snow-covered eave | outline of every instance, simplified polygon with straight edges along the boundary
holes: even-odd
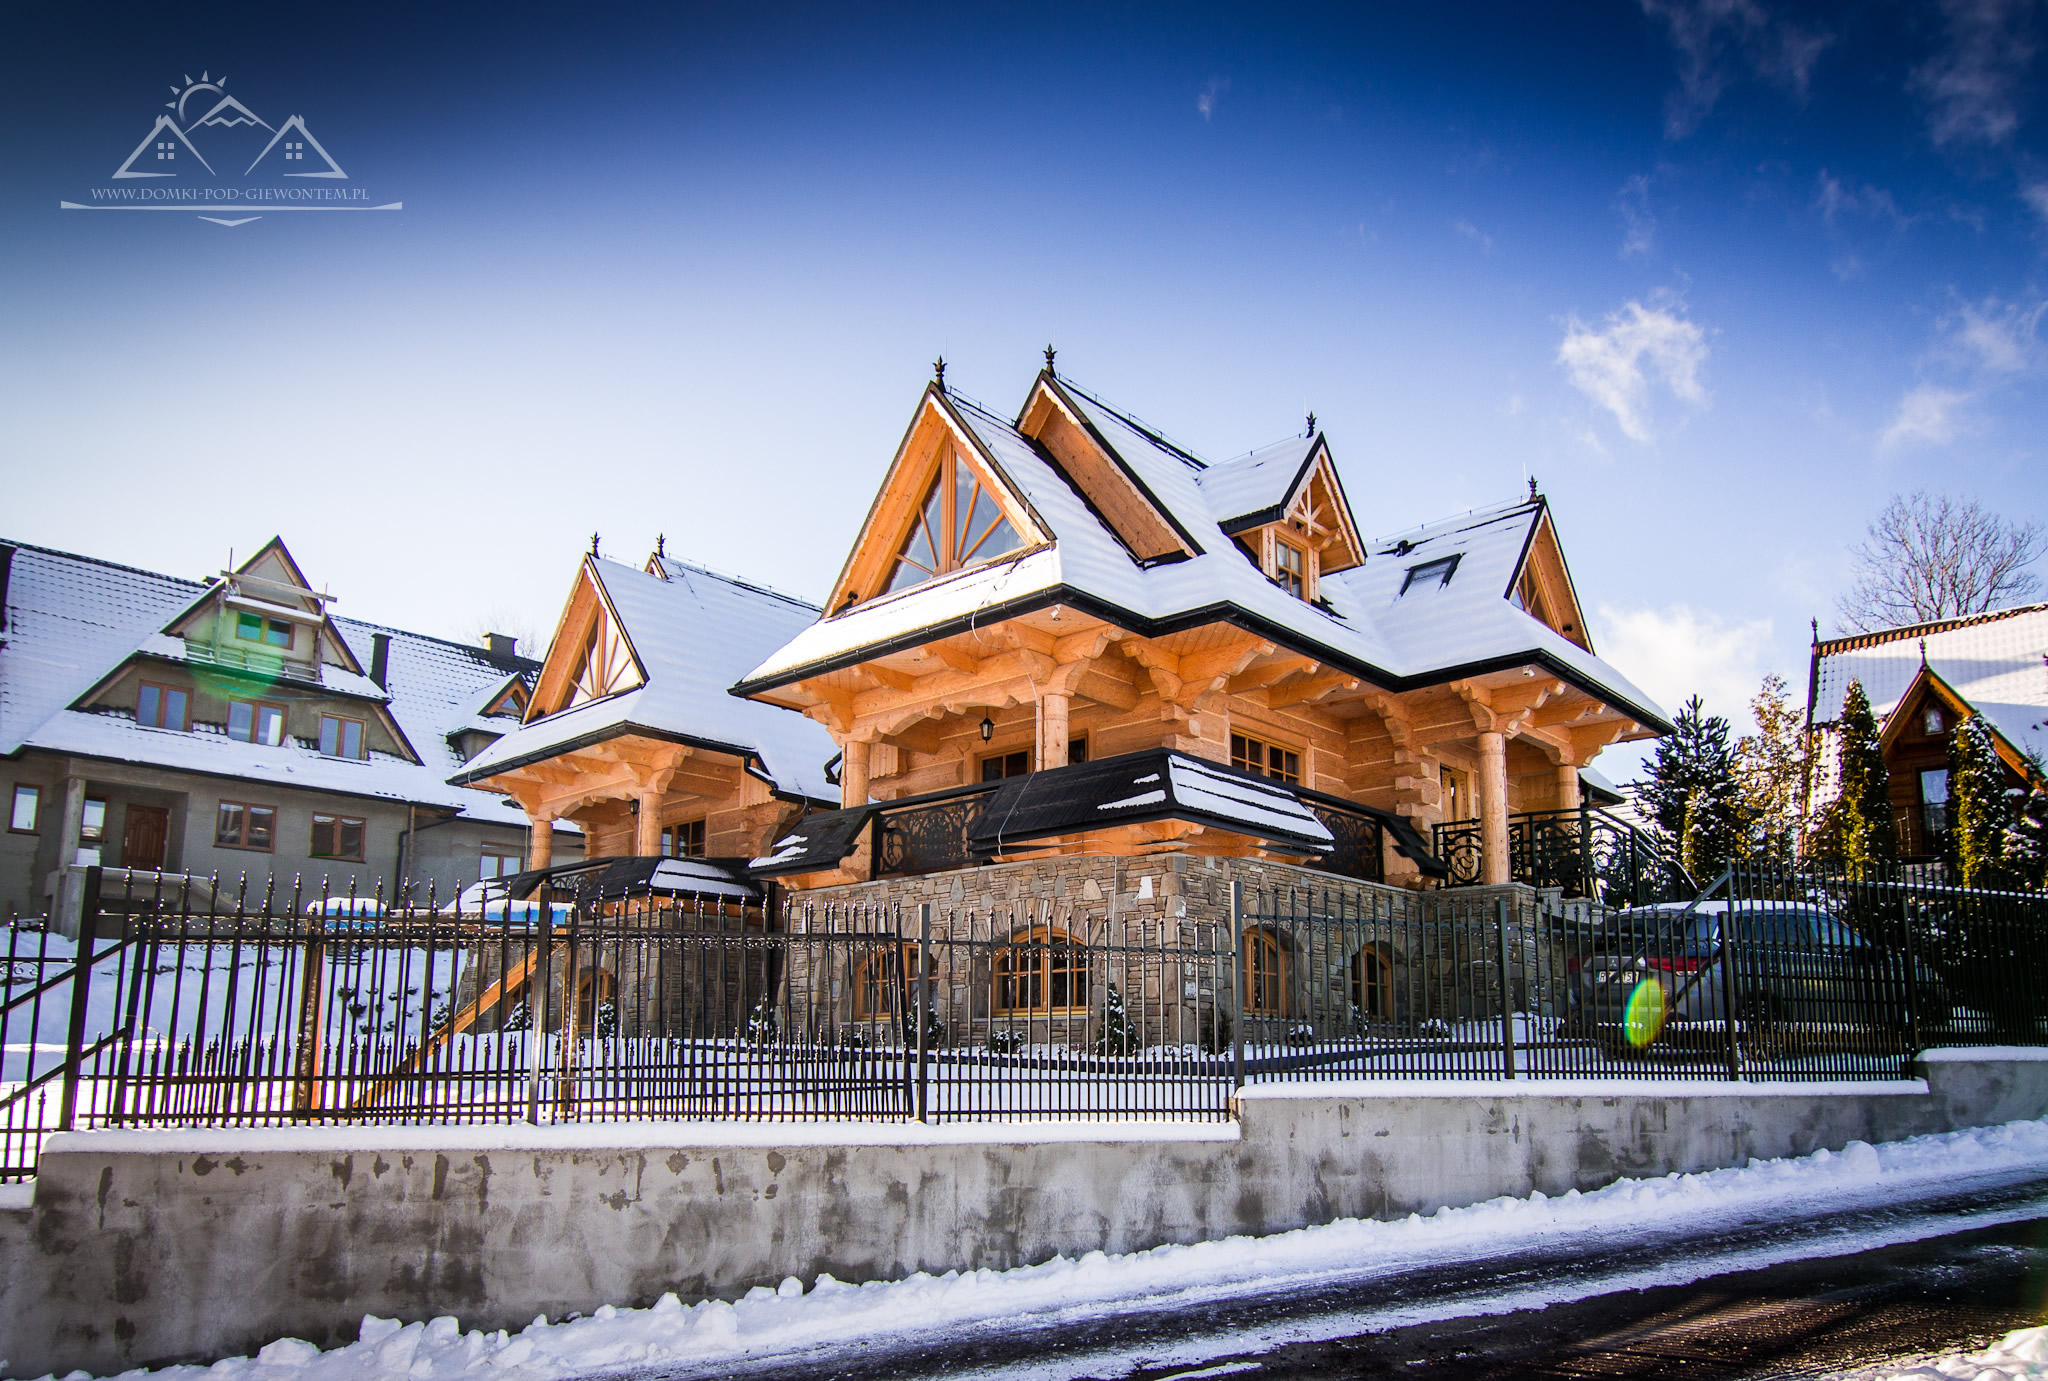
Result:
[[[756,748],[624,720],[597,726],[564,739],[553,739],[480,766],[469,765],[446,780],[450,785],[475,789],[475,783],[530,765],[622,737],[638,737],[690,747],[695,751],[718,752],[740,759],[742,770],[769,786],[771,797],[787,801],[838,804],[835,798],[811,796],[799,789],[785,788],[776,781]]]
[[[1019,436],[1024,436],[1022,425],[1039,387],[1046,387],[1062,410],[1101,450],[1157,516],[1162,519],[1187,549],[1184,553],[1172,555],[1171,560],[1186,560],[1206,552],[1171,506],[1162,501],[1138,471],[1105,438],[1086,409],[1078,406],[1071,394],[1076,393],[1088,397],[1077,385],[1071,388],[1049,369],[1043,369],[1027,394],[1023,408],[1009,425]],[[1054,460],[1053,469],[1064,476],[1066,470]],[[1114,412],[1109,406],[1089,398],[1098,407]],[[1174,447],[1174,452],[1186,459],[1192,459]],[[1119,419],[1139,430],[1129,419]],[[1036,439],[1026,436],[1026,440],[1036,444]],[[1113,531],[1105,521],[1104,529]]]
[[[376,695],[346,687],[293,676],[273,675],[251,668],[209,661],[202,662],[143,647],[126,655],[64,707],[68,710],[90,712],[89,702],[109,688],[129,667],[140,662],[187,668],[202,667],[209,676],[217,675],[261,686],[281,682],[345,700],[356,701],[380,708],[388,708],[391,698],[388,692]]]
[[[1094,594],[1060,583],[810,662],[742,681],[729,689],[735,697],[754,698],[810,678],[820,676],[1055,605],[1075,609],[1142,636],[1159,637],[1223,622],[1393,692],[1419,689],[1470,676],[1535,665],[1661,735],[1674,729],[1660,710],[1615,691],[1552,650],[1537,646],[1495,654],[1485,658],[1403,674],[1363,661],[1306,636],[1302,632],[1223,600],[1158,618],[1141,615]]]
[[[144,767],[214,780],[261,784],[265,787],[304,792],[324,796],[402,804],[449,813],[451,818],[467,818],[483,824],[499,824],[516,828],[516,822],[490,820],[471,812],[470,806],[444,799],[431,799],[407,794],[354,790],[332,785],[283,781],[268,777],[253,777],[249,774],[176,764],[167,764],[144,758],[114,756],[106,753],[41,745],[31,738],[0,757],[18,759],[32,752],[50,753],[75,761],[92,761]],[[403,764],[426,770],[422,764]],[[490,797],[493,793],[478,791],[479,795]],[[462,787],[470,792],[478,788]]]

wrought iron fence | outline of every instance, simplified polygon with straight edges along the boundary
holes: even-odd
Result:
[[[1567,897],[1591,898],[1609,906],[1638,905],[1690,896],[1698,890],[1650,836],[1625,822],[1587,805],[1576,809],[1517,813],[1507,817],[1509,880],[1533,887],[1560,890]],[[1477,818],[1435,825],[1432,846],[1450,870],[1446,887],[1476,886],[1483,882],[1483,824]]]
[[[1897,1077],[1926,1045],[2048,1044],[2048,898],[1836,873],[1731,869],[1693,901],[1615,910],[1590,900],[1548,905],[1528,889],[1420,892],[1340,881],[1236,894],[1212,914],[1159,899],[976,910],[543,895],[476,913],[347,897],[203,889],[88,873],[83,937],[75,944],[28,926],[8,927],[5,1000],[0,1000],[0,1179],[31,1175],[44,1135],[65,1127],[681,1119],[1225,1118],[1244,1081],[1535,1077],[1843,1080]]]

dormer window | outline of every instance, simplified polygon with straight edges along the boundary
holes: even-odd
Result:
[[[280,648],[289,649],[293,643],[293,626],[288,620],[269,618],[251,612],[240,612],[237,617],[236,638],[246,641],[257,642]]]
[[[1925,708],[1924,721],[1925,731],[1928,736],[1937,736],[1944,732],[1947,726],[1942,709],[1937,705],[1930,704]]]
[[[1020,546],[1020,539],[975,471],[955,453],[948,451],[895,559],[887,590],[891,592],[915,586],[939,575],[1010,552]]]
[[[228,737],[239,741],[272,747],[281,746],[284,732],[285,716],[283,707],[273,703],[257,701],[232,701],[229,706]]]
[[[1302,549],[1285,540],[1275,540],[1275,583],[1294,598],[1307,599],[1307,570],[1308,556]]]
[[[1406,595],[1412,590],[1435,590],[1448,585],[1461,558],[1461,553],[1419,564],[1409,569],[1403,582],[1401,594]]]

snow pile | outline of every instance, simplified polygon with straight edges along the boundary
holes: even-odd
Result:
[[[1507,1252],[1590,1233],[1668,1233],[1673,1223],[1697,1225],[1769,1214],[1811,1214],[1855,1200],[1892,1199],[1916,1187],[1939,1188],[1967,1175],[2048,1168],[2048,1118],[1871,1146],[1862,1142],[1796,1159],[1753,1161],[1745,1168],[1617,1182],[1595,1192],[1496,1200],[1396,1221],[1351,1220],[1259,1238],[1248,1237],[1113,1256],[1098,1252],[1000,1272],[984,1270],[852,1285],[821,1275],[808,1290],[793,1276],[774,1289],[758,1287],[736,1302],[710,1301],[686,1307],[671,1293],[647,1309],[598,1308],[592,1316],[550,1323],[543,1317],[517,1333],[464,1331],[452,1316],[410,1325],[366,1316],[359,1342],[327,1352],[295,1339],[272,1342],[254,1357],[126,1375],[174,1381],[453,1381],[457,1378],[542,1381],[652,1365],[710,1364],[732,1357],[834,1345],[1065,1311],[1107,1310],[1142,1300],[1154,1308],[1225,1295],[1253,1283],[1266,1292],[1304,1282]],[[2029,1365],[2048,1348],[2033,1332],[2007,1339],[2013,1365]],[[1979,1370],[1900,1372],[1900,1376],[2048,1375]]]
[[[2048,1326],[2013,1331],[1999,1342],[1981,1351],[1949,1353],[1902,1364],[1841,1374],[1835,1381],[1953,1381],[2022,1381],[2026,1378],[2048,1378]]]

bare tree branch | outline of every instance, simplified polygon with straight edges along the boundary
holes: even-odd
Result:
[[[1838,619],[1844,632],[1863,632],[1974,614],[2025,601],[2040,589],[2040,579],[2025,569],[2048,548],[2048,534],[2038,522],[2014,523],[1984,509],[1977,501],[1918,491],[1909,497],[1895,495],[1867,529],[1867,540],[1851,549],[1855,573],[1853,587],[1838,601]]]

